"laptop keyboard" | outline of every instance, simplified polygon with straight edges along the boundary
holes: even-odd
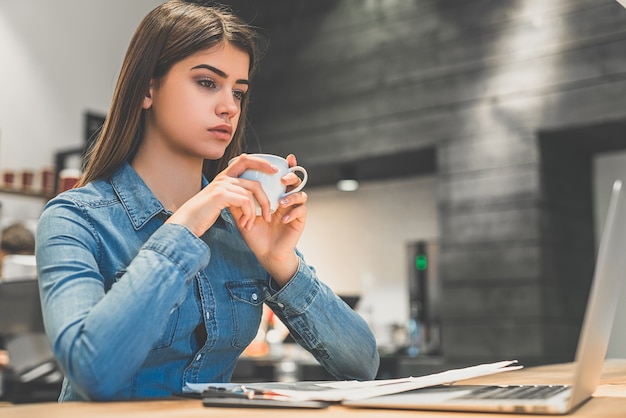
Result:
[[[456,399],[542,399],[546,399],[571,387],[564,385],[510,385],[508,386],[485,386],[478,389],[474,390],[467,394],[459,397]]]

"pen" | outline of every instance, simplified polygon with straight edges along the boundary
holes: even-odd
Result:
[[[281,399],[286,400],[285,396],[276,393],[272,391],[268,391],[257,389],[249,388],[243,385],[240,385],[230,388],[210,386],[203,391],[202,396],[206,398],[228,398],[251,399],[273,399],[271,400]]]
[[[255,394],[255,390],[248,389],[242,385],[231,388],[219,387],[209,387],[205,389],[202,393],[203,397],[210,398],[243,398],[250,399],[254,398]]]

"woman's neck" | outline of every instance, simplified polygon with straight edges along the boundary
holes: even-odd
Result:
[[[181,156],[180,154],[164,153],[151,146],[145,147],[140,147],[131,164],[134,169],[166,209],[174,212],[184,203],[200,191],[201,187],[203,161],[201,159]]]

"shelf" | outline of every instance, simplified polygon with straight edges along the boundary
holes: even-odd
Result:
[[[52,198],[55,195],[51,194],[46,194],[39,192],[30,191],[26,191],[11,189],[1,188],[0,186],[0,193],[10,194],[12,195],[30,197],[48,200]]]

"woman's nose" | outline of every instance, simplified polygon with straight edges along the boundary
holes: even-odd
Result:
[[[227,115],[231,117],[235,115],[239,112],[239,105],[233,96],[232,92],[226,91],[220,96],[220,101],[216,109],[216,113],[219,115]]]

